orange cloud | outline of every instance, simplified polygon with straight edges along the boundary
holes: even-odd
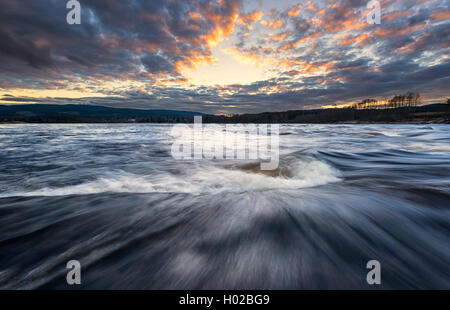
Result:
[[[382,21],[384,22],[388,22],[398,18],[404,17],[409,15],[413,13],[411,12],[413,11],[407,10],[403,11],[397,11],[382,15]],[[367,13],[369,12],[368,10]]]
[[[419,30],[423,29],[426,25],[427,24],[418,24],[411,26],[407,26],[403,28],[388,28],[390,29],[383,28],[375,29],[374,34],[380,37],[389,39],[410,34]]]
[[[317,31],[300,39],[299,40],[287,43],[280,48],[282,51],[294,48],[297,48],[297,46],[310,40],[312,40],[317,37],[321,35],[322,33],[321,31]]]
[[[195,20],[201,20],[202,18],[202,17],[199,13],[195,12],[189,12],[188,15],[189,18]]]
[[[291,34],[291,32],[285,32],[283,33],[282,33],[275,35],[271,37],[272,40],[277,42],[282,40],[286,38],[287,36]]]
[[[401,47],[397,49],[397,52],[402,55],[412,53],[418,50],[427,44],[427,39],[431,37],[431,33],[426,33],[416,38],[413,42]]]
[[[313,4],[311,0],[309,0],[309,2],[308,0],[306,4],[307,8],[308,9],[313,11],[317,11],[318,10],[316,6]]]
[[[300,71],[296,70],[293,70],[289,71],[283,73],[289,76],[293,76],[300,75],[301,73]]]
[[[355,43],[358,43],[358,47],[359,45],[360,47],[370,42],[371,37],[369,34],[365,33],[362,34],[354,36],[349,36],[339,41],[339,44],[342,45],[346,46],[347,45],[351,45]]]
[[[232,6],[226,7],[229,13],[225,15],[221,14],[216,8],[212,2],[207,6],[200,6],[198,10],[204,18],[214,25],[213,29],[210,33],[205,35],[201,38],[207,42],[208,47],[216,46],[219,42],[233,33],[235,29],[235,24],[239,16],[239,2],[232,2]],[[224,8],[226,4],[223,0],[219,0],[219,4]]]
[[[436,22],[436,21],[440,21],[448,19],[450,19],[450,10],[442,11],[438,11],[436,10],[435,12],[434,10],[430,16],[432,20]]]
[[[299,4],[292,6],[290,10],[288,12],[288,16],[292,18],[296,17],[301,13],[302,5],[303,4]]]
[[[304,61],[293,59],[283,59],[278,65],[283,66],[289,68],[298,68],[284,73],[291,76],[303,74],[310,74],[318,71],[323,70],[327,71],[333,68],[335,64],[335,61],[308,63]]]
[[[152,84],[155,86],[161,86],[178,85],[185,85],[189,83],[189,79],[183,78],[178,78],[173,79],[162,79]]]
[[[33,40],[33,43],[35,47],[40,48],[49,48],[53,46],[53,44],[49,39],[45,38],[40,38]]]
[[[307,63],[304,61],[295,60],[289,59],[284,59],[278,64],[281,66],[289,67],[293,67],[301,65],[305,65]]]
[[[262,20],[260,23],[260,24],[269,29],[271,29],[275,30],[285,25],[285,22],[280,20],[274,21],[270,21]]]
[[[246,25],[249,30],[252,28],[252,24],[260,20],[263,16],[263,12],[261,11],[257,11],[250,13],[240,17],[239,18],[237,21],[240,26]]]
[[[174,65],[175,65],[176,72],[181,73],[183,70],[188,69],[197,69],[198,66],[212,64],[218,61],[218,59],[213,56],[196,55],[192,56],[188,56],[183,59],[175,61]]]
[[[328,6],[328,10],[324,11],[323,9],[319,12],[317,20],[317,25],[323,27],[327,32],[334,33],[342,31],[360,30],[370,26],[362,16],[358,10],[353,10],[348,8],[342,4],[335,3]]]

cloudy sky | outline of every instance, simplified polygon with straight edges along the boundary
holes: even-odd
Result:
[[[368,24],[366,17],[368,0],[311,0],[307,1],[267,0],[81,0],[81,25],[69,25],[66,21],[66,0],[0,0],[0,104],[31,103],[86,103],[117,107],[158,108],[217,113],[235,113],[289,110],[350,103],[367,98],[383,99],[407,91],[420,92],[426,103],[441,101],[450,94],[450,9],[448,0],[381,0],[381,24]]]

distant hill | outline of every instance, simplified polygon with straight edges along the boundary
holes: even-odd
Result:
[[[208,115],[204,116],[203,122],[208,123],[324,123],[405,123],[422,123],[426,122],[443,123],[450,123],[450,106],[447,104],[432,104],[422,106],[410,107],[388,108],[373,108],[359,109],[355,107],[305,110],[296,110],[281,112],[268,112],[256,114],[246,114],[230,116]]]
[[[91,105],[79,105],[75,104],[65,105],[43,104],[28,104],[26,105],[0,105],[0,121],[6,122],[10,122],[14,121],[18,122],[45,123],[51,122],[62,123],[68,123],[72,122],[76,123],[87,122],[99,123],[106,122],[191,122],[194,116],[203,114],[195,112],[168,110],[147,110],[124,108],[115,108]]]
[[[355,107],[307,110],[296,110],[281,112],[269,112],[254,114],[228,115],[208,115],[196,112],[164,110],[148,110],[117,108],[89,105],[63,105],[30,104],[26,105],[0,105],[0,122],[53,123],[191,123],[196,115],[203,115],[203,123],[411,123],[423,123],[427,122],[442,123],[450,123],[450,104],[434,104],[414,107],[382,108],[370,108],[360,109]]]

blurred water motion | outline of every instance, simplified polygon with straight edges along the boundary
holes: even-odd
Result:
[[[80,260],[82,267],[82,289],[371,289],[366,280],[366,262],[373,259],[381,261],[383,289],[431,288],[450,289],[450,125],[281,125],[279,170],[259,171],[257,162],[219,160],[177,161],[170,156],[171,143],[170,125],[127,125],[0,125],[0,288],[66,288],[66,262],[73,259]],[[219,125],[210,130],[221,130]]]

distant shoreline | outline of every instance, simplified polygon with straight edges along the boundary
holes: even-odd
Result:
[[[195,116],[202,116],[202,123],[219,123],[231,124],[235,123],[250,124],[337,124],[450,124],[450,104],[434,104],[421,106],[378,109],[371,108],[365,109],[360,109],[352,107],[346,108],[336,108],[309,110],[296,110],[281,112],[269,112],[254,114],[220,115],[211,115],[187,111],[126,109],[89,105],[59,105],[30,104],[26,105],[0,105],[0,124],[127,124],[144,123],[161,124],[192,123]]]
[[[436,125],[443,124],[450,124],[450,118],[446,118],[442,119],[417,121],[408,121],[386,122],[365,121],[347,122],[340,122],[318,123],[308,122],[310,123],[265,123],[268,124],[282,124],[317,125],[357,125],[384,124],[389,125],[387,124],[421,125],[432,124]],[[161,124],[179,124],[181,123],[173,122],[156,123],[154,122],[119,122],[0,122],[0,125],[23,125],[38,124],[61,125],[74,125],[87,124],[110,125],[115,124],[119,125],[142,124],[152,124],[156,125]],[[207,124],[234,124],[232,123],[220,123],[208,122]],[[192,122],[187,122],[183,124],[192,124]]]

